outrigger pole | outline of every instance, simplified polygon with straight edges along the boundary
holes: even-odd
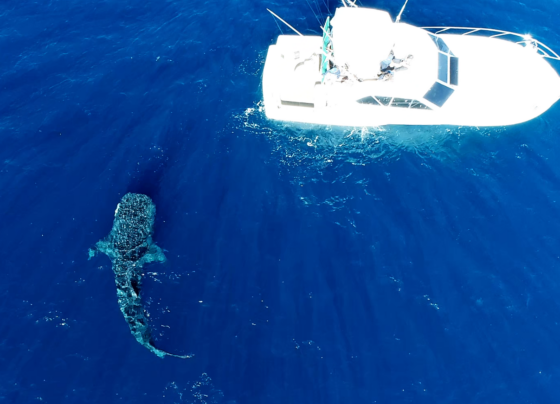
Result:
[[[300,36],[304,36],[289,24],[273,12],[269,9],[267,7],[267,11],[269,11],[272,15],[278,19],[286,25]]]
[[[350,4],[350,7],[355,7],[357,8],[356,4],[355,4],[357,0],[342,0],[344,7],[349,7]]]
[[[408,2],[408,0],[406,0],[405,3],[402,8],[395,21],[395,23],[399,23],[401,16]]]

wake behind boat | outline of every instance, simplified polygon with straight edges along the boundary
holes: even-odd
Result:
[[[263,74],[263,91],[265,111],[268,118],[277,120],[341,126],[375,126],[392,124],[420,125],[504,126],[528,121],[544,113],[560,98],[560,76],[547,60],[560,60],[559,55],[545,45],[527,35],[490,29],[454,27],[417,27],[399,21],[401,13],[394,22],[389,14],[381,10],[357,7],[348,0],[343,1],[344,6],[337,9],[331,22],[327,17],[322,36],[304,36],[284,21],[297,35],[280,35],[275,45],[269,47]]]

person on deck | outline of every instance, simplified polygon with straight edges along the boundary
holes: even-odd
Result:
[[[385,59],[381,61],[380,66],[380,72],[378,75],[378,79],[387,80],[392,78],[394,74],[393,72],[396,71],[408,69],[410,62],[414,56],[408,55],[406,59],[399,59],[395,58],[393,49],[391,50],[389,56]]]

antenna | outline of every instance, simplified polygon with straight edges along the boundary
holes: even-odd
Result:
[[[408,0],[406,0],[402,8],[395,21],[395,23],[399,23],[401,16],[408,2]]]
[[[273,12],[269,9],[267,7],[267,11],[269,11],[272,15],[278,19],[286,25],[300,36],[304,36],[289,24]]]

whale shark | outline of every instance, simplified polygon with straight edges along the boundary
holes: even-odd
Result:
[[[111,259],[117,291],[118,304],[123,315],[129,326],[131,332],[138,342],[160,358],[167,356],[183,358],[190,358],[194,355],[177,355],[160,350],[154,346],[148,321],[140,298],[143,272],[142,267],[146,264],[156,262],[162,263],[167,261],[162,249],[153,242],[152,236],[156,210],[153,202],[148,196],[141,194],[127,193],[121,200],[116,209],[112,229],[108,236],[96,243],[95,247],[89,250],[89,260],[99,252],[105,254]]]

